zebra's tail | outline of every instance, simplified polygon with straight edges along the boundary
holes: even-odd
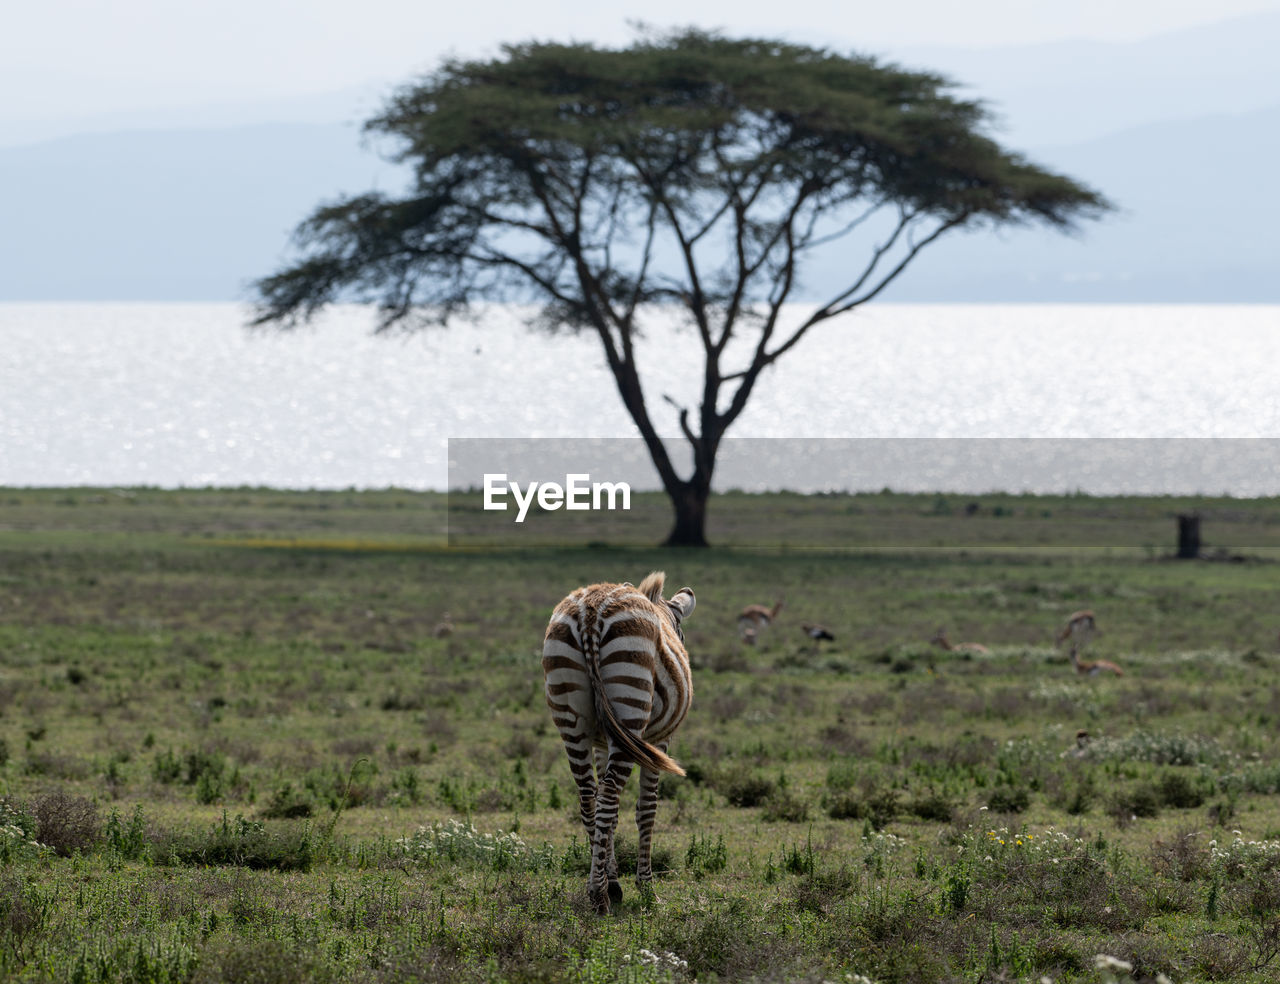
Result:
[[[597,718],[609,739],[624,752],[631,761],[643,768],[653,772],[668,772],[680,776],[685,776],[685,770],[672,758],[660,749],[622,726],[607,696],[599,670],[599,641],[593,632],[588,632],[583,640],[586,644],[585,660],[589,672]]]
[[[607,699],[602,699],[597,702],[603,706],[603,713],[600,718],[610,739],[625,752],[627,757],[641,767],[653,772],[667,772],[680,776],[685,776],[685,770],[672,758],[654,745],[622,727],[619,723]]]

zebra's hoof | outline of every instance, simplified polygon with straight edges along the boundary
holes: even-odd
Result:
[[[611,879],[608,883],[608,898],[611,903],[620,903],[623,898],[623,892],[619,881],[615,879]]]

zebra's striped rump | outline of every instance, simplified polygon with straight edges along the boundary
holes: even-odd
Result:
[[[598,910],[607,912],[609,897],[620,898],[612,847],[618,797],[634,765],[642,767],[641,796],[637,808],[641,853],[636,875],[641,883],[651,880],[649,844],[656,807],[657,775],[663,771],[683,775],[684,771],[665,751],[670,738],[688,712],[692,698],[692,680],[681,625],[696,603],[691,589],[683,588],[667,601],[662,598],[664,574],[652,573],[640,585],[604,583],[577,589],[555,608],[545,636],[542,659],[548,705],[565,746],[572,772],[579,788],[582,819],[592,837],[593,859],[589,893]]]

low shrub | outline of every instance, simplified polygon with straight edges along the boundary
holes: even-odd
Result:
[[[1140,817],[1150,818],[1158,815],[1161,803],[1161,796],[1157,788],[1149,783],[1141,783],[1134,786],[1117,790],[1110,799],[1108,812],[1120,822],[1133,818]]]
[[[301,819],[311,817],[315,811],[315,803],[309,792],[297,789],[291,782],[278,787],[260,811],[261,817],[276,819]]]
[[[285,871],[308,871],[315,860],[316,847],[312,830],[308,824],[292,824],[268,827],[264,823],[237,816],[232,820],[224,813],[222,819],[203,831],[166,832],[157,836],[154,846],[154,856],[158,862],[174,865],[185,864],[212,866],[232,866]]]
[[[103,840],[106,846],[119,857],[130,860],[136,860],[148,852],[147,824],[142,805],[138,804],[128,822],[123,821],[118,811],[113,809],[107,819],[103,833]]]
[[[926,821],[950,822],[958,804],[950,798],[934,790],[930,791],[912,799],[906,804],[906,812]]]
[[[746,808],[759,806],[776,791],[776,782],[750,770],[744,765],[724,772],[717,776],[712,784],[726,799],[732,806]]]
[[[220,946],[208,949],[202,954],[191,978],[191,984],[295,984],[304,984],[334,980],[333,969],[318,964],[314,953],[302,947],[276,940],[252,940],[233,939]]]
[[[898,817],[901,811],[901,803],[897,791],[887,787],[872,787],[861,793],[845,792],[828,799],[827,812],[833,819],[855,819],[866,820],[877,830],[882,829]]]
[[[1182,771],[1166,771],[1156,783],[1156,790],[1161,803],[1167,807],[1179,809],[1195,808],[1201,806],[1207,797],[1203,787],[1196,783]]]
[[[994,790],[988,798],[987,805],[991,811],[1001,813],[1020,813],[1027,809],[1030,803],[1030,794],[1026,787],[1002,786]]]
[[[470,821],[463,823],[452,819],[445,823],[436,823],[429,827],[421,827],[412,835],[396,842],[400,853],[407,861],[430,866],[452,864],[496,871],[521,870],[550,870],[557,866],[557,860],[550,848],[530,849],[516,833],[480,833]],[[580,853],[571,847],[574,862]],[[567,854],[561,863],[562,867],[571,860]],[[633,871],[635,863],[633,850],[631,863]],[[589,866],[589,853],[585,859]]]
[[[638,844],[622,837],[615,837],[615,855],[620,875],[633,875],[637,872],[638,856]],[[676,867],[675,853],[671,848],[661,844],[651,844],[651,865],[655,876],[662,876],[673,872]],[[531,856],[542,852],[530,852]]]
[[[727,850],[724,842],[723,835],[719,835],[713,845],[709,835],[695,835],[690,840],[685,859],[685,867],[696,879],[723,870],[727,864]]]
[[[4,942],[5,950],[17,955],[25,951],[29,941],[38,939],[40,935],[46,932],[56,914],[55,905],[28,878],[18,874],[6,872],[0,876],[0,939]]]
[[[767,821],[782,821],[795,823],[804,822],[809,819],[809,801],[785,789],[776,789],[763,802],[762,818]]]
[[[85,797],[75,796],[58,790],[35,797],[31,807],[31,812],[35,820],[35,839],[52,849],[61,856],[68,856],[77,851],[85,851],[97,841],[101,827],[97,806]]]
[[[844,792],[828,799],[826,807],[827,813],[832,819],[864,819],[866,814],[865,806],[861,797],[855,793],[849,792]]]
[[[1155,871],[1163,876],[1185,882],[1199,880],[1207,877],[1211,869],[1211,855],[1207,836],[1196,830],[1179,830],[1171,838],[1156,840],[1151,849],[1152,865]]]

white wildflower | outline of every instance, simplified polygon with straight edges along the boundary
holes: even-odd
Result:
[[[657,953],[646,948],[641,948],[636,955],[627,954],[622,957],[622,963],[629,964],[634,960],[644,966],[664,967],[684,971],[688,969],[688,963],[672,951],[664,951]]]
[[[1095,969],[1113,972],[1114,973],[1124,973],[1129,974],[1132,970],[1132,964],[1128,962],[1112,956],[1104,954],[1096,954],[1094,960],[1094,965]]]

